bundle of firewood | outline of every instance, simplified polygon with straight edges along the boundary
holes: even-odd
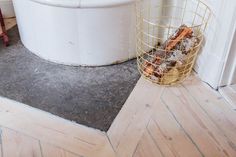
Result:
[[[149,51],[153,54],[150,55],[153,57],[148,57],[143,64],[143,70],[145,75],[149,77],[152,77],[161,78],[175,67],[180,67],[185,63],[187,58],[188,58],[188,54],[198,45],[200,41],[199,39],[194,33],[193,29],[184,25],[183,25],[178,28],[174,34],[169,37],[169,39],[162,44],[151,51]]]

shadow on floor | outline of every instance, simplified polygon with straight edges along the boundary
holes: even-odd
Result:
[[[137,69],[135,60],[129,61],[122,64],[110,66],[93,68],[85,67],[74,67],[55,64],[42,59],[34,55],[23,46],[19,38],[17,27],[16,27],[9,31],[9,34],[11,41],[10,47],[6,48],[0,42],[0,95],[29,105],[43,110],[67,119],[95,128],[105,131],[107,131],[116,116],[125,102],[135,85],[140,76]]]

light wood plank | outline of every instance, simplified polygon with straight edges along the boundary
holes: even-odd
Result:
[[[145,132],[141,139],[133,156],[134,157],[163,157],[162,154],[159,149],[154,142],[153,139],[152,139],[147,131],[145,131]]]
[[[191,138],[196,144],[201,152],[207,157],[236,157],[236,152],[231,144],[232,142],[227,138],[224,135],[217,127],[209,118],[206,114],[194,100],[184,88],[179,87],[177,88],[170,88],[166,89],[162,97],[162,99],[173,115]]]
[[[232,143],[236,148],[236,133],[235,135],[236,129],[236,111],[232,110],[226,102],[221,96],[220,94],[212,89],[208,86],[207,86],[203,83],[196,77],[192,77],[190,81],[190,78],[188,81],[184,82],[184,86],[187,90],[188,91],[183,94],[187,93],[191,95],[194,99],[201,107],[210,118],[225,135],[226,136],[230,139],[231,139]]]
[[[186,134],[184,130],[178,123],[171,114],[164,104],[160,101],[159,101],[155,108],[155,111],[153,115],[153,119],[148,126],[148,129],[150,133],[154,138],[156,142],[159,146],[165,157],[166,156],[173,157],[177,156],[182,157],[201,157],[203,154],[199,151],[197,147]]]
[[[175,153],[176,155],[175,149],[173,152],[172,150],[168,145],[166,142],[165,138],[161,135],[163,134],[160,134],[160,132],[159,128],[157,128],[154,121],[152,119],[149,124],[147,130],[148,128],[148,131],[152,138],[155,142],[157,146],[158,146],[164,157],[166,156],[171,157],[176,157],[176,156]],[[152,129],[157,129],[155,130]]]
[[[127,157],[131,157],[143,133],[148,122],[149,121],[152,110],[148,107],[144,107],[142,113],[147,116],[143,116],[139,114],[135,115],[137,117],[127,128],[126,132],[125,132],[120,140],[120,142],[115,150],[118,156]]]
[[[79,157],[78,155],[68,152],[61,148],[45,143],[41,143],[41,146],[43,157]]]
[[[6,18],[8,19],[4,19],[5,25],[7,30],[8,30],[14,27],[17,23],[16,22],[16,18]]]
[[[8,19],[4,19],[5,25],[6,26],[6,30],[8,30],[15,26],[16,24],[16,19],[14,18],[10,18]],[[0,26],[0,35],[2,32],[2,30]]]
[[[2,131],[2,140],[3,156],[6,157],[42,157],[42,156],[40,148],[39,141],[35,139],[21,134],[15,131],[9,129],[3,128]]]
[[[17,117],[23,119],[29,119],[29,123],[31,121],[33,126],[39,126],[47,130],[54,130],[54,131],[69,135],[82,141],[85,141],[94,145],[104,142],[104,137],[106,137],[105,133],[98,130],[81,125],[59,117],[35,108],[31,107],[27,105],[4,98],[0,97],[0,111],[4,113],[5,112],[9,114],[7,115],[13,114]],[[95,137],[98,140],[94,141]]]
[[[108,132],[108,136],[118,156],[127,157],[131,157],[143,133],[152,113],[153,103],[158,100],[164,88],[155,85],[142,78],[138,81],[137,85],[124,105],[122,109],[116,118]]]
[[[105,133],[101,132],[101,131],[90,128],[70,122],[61,118],[39,110],[30,107],[7,99],[1,98],[0,101],[0,125],[13,129],[33,137],[38,138],[43,141],[48,142],[53,145],[66,149],[71,152],[85,156],[94,157],[92,156],[98,157],[99,153],[107,153],[110,155],[114,154],[114,152]]]
[[[219,91],[226,100],[232,107],[232,109],[236,110],[236,90],[234,90],[231,86],[227,86],[227,87],[220,88]]]

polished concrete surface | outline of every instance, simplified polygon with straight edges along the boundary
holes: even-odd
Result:
[[[6,49],[0,42],[0,95],[26,104],[76,122],[82,124],[105,131],[107,130],[120,110],[126,100],[131,92],[140,76],[137,69],[135,60],[129,61],[118,65],[90,68],[92,67],[76,67],[60,65],[46,61],[33,54],[23,46],[19,38],[17,27],[16,27],[9,31],[11,42],[10,46]]]

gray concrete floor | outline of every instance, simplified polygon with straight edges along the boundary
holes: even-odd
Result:
[[[135,60],[130,61],[117,65],[102,67],[91,68],[87,67],[74,67],[61,65],[49,62],[38,57],[26,49],[22,44],[19,38],[17,27],[16,27],[9,31],[11,42],[10,47],[6,48],[0,42],[0,95],[26,104],[76,122],[82,124],[105,131],[107,131],[109,127],[125,102],[135,85],[140,76],[137,70]]]

